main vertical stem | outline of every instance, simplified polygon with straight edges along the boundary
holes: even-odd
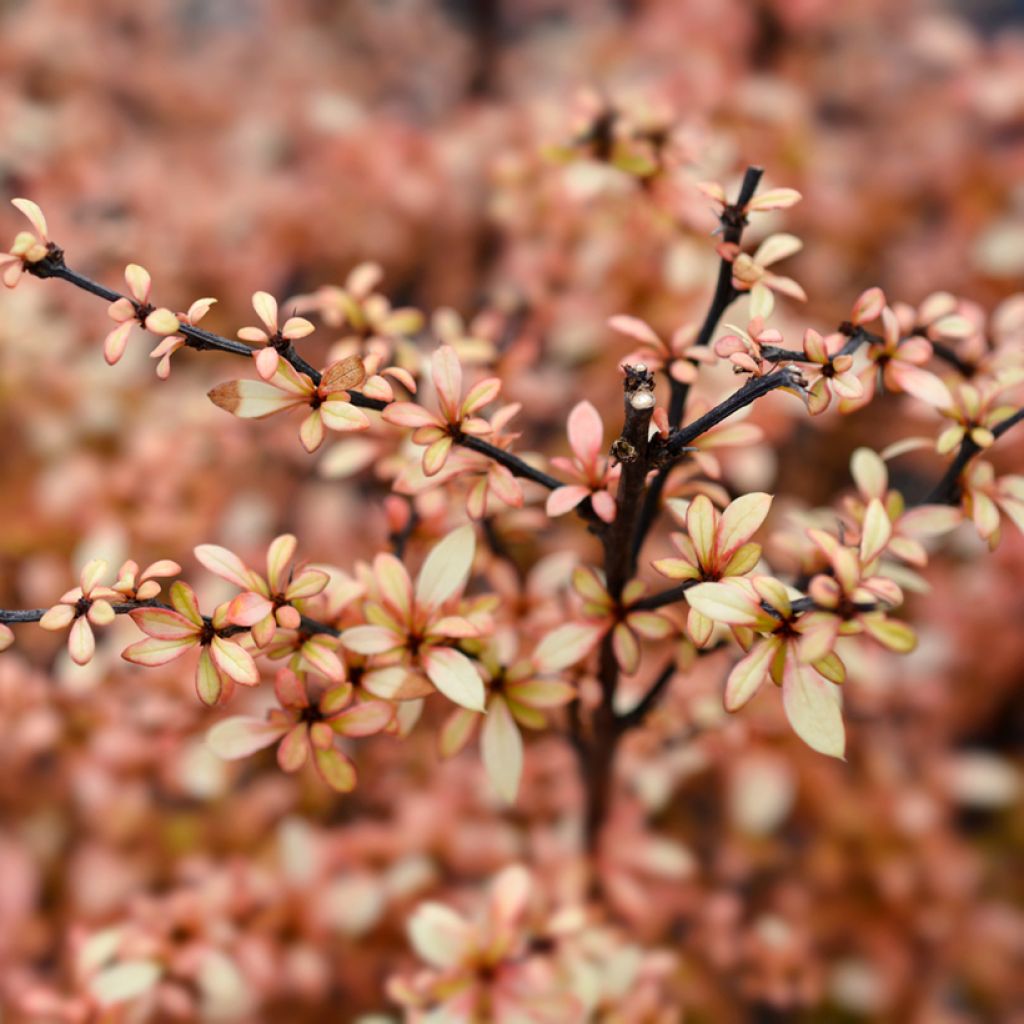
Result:
[[[623,432],[611,449],[622,466],[616,501],[616,517],[604,533],[604,562],[607,591],[616,605],[620,605],[623,591],[632,574],[631,541],[643,499],[648,471],[648,439],[650,423],[654,408],[653,375],[643,365],[626,368]],[[611,628],[601,643],[598,674],[602,698],[593,715],[589,740],[582,752],[582,762],[586,792],[585,844],[589,853],[594,851],[610,806],[615,752],[623,730],[614,709],[614,700],[619,677],[619,667],[615,656]]]

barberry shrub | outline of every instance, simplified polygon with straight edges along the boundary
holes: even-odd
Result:
[[[105,300],[114,325],[101,349],[113,365],[148,332],[161,381],[187,352],[238,356],[239,378],[210,382],[209,401],[241,420],[287,416],[307,454],[330,442],[331,473],[352,488],[375,466],[391,491],[377,506],[391,533],[387,550],[365,545],[350,564],[327,564],[301,536],[284,532],[256,553],[204,542],[195,548],[195,576],[168,557],[112,568],[94,558],[50,607],[0,610],[0,646],[10,649],[28,623],[61,634],[78,666],[114,642],[131,665],[180,671],[208,710],[207,748],[219,757],[285,773],[309,772],[345,816],[372,748],[387,743],[392,764],[426,734],[439,757],[482,764],[492,796],[514,814],[526,778],[548,772],[552,746],[573,751],[567,858],[576,865],[575,883],[555,893],[536,884],[552,852],[520,850],[494,879],[479,909],[426,900],[407,910],[408,940],[424,966],[393,971],[385,992],[413,1021],[652,1021],[675,968],[670,951],[642,947],[643,918],[658,916],[636,873],[681,886],[694,867],[686,851],[640,819],[623,762],[631,733],[670,743],[702,723],[664,714],[665,703],[708,663],[714,667],[725,712],[746,717],[757,700],[771,731],[777,705],[791,730],[821,758],[845,758],[843,695],[867,665],[912,653],[918,640],[904,614],[906,593],[920,591],[933,550],[969,529],[994,550],[1007,528],[1024,529],[1024,477],[997,472],[990,455],[1024,417],[1024,296],[1011,298],[986,315],[973,303],[937,291],[915,307],[874,287],[850,298],[848,318],[788,338],[777,324],[777,308],[807,299],[801,284],[778,270],[803,244],[793,234],[773,232],[752,248],[743,239],[750,222],[800,202],[795,188],[761,189],[762,169],[750,167],[735,187],[699,184],[721,223],[717,280],[704,318],[664,333],[626,309],[608,321],[608,344],[623,343],[618,373],[598,381],[605,393],[566,395],[558,433],[536,429],[529,404],[502,397],[521,357],[485,325],[391,305],[376,266],[359,265],[345,283],[279,302],[265,290],[251,296],[260,325],[223,337],[200,325],[216,300],[199,297],[183,312],[155,304],[150,273],[130,263],[124,294],[79,274],[35,201],[13,200],[26,222],[0,263],[7,288],[58,280]],[[232,894],[212,891],[77,938],[72,993],[29,985],[19,995],[25,1012],[50,1019],[98,1020],[117,1012],[189,1014],[191,985],[246,989],[235,1004],[251,1007],[269,981],[253,948],[227,962],[214,931]],[[764,489],[739,492],[723,477],[721,458],[760,442],[763,429],[748,415],[764,402],[787,402],[812,425],[828,415],[868,416],[882,394],[895,409],[888,447],[850,451],[847,485],[828,508],[800,509]],[[605,155],[625,173],[647,179],[670,152],[633,139]],[[933,481],[911,497],[892,485],[895,465],[932,449]],[[117,619],[131,620],[139,635],[123,643]],[[316,356],[318,333],[333,341],[326,357]],[[543,439],[542,451],[522,449],[522,436]],[[931,429],[910,436],[901,425],[911,421]]]

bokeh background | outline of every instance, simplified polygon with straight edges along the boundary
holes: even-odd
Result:
[[[524,448],[557,449],[569,404],[585,396],[613,416],[623,344],[606,326],[615,313],[643,316],[664,333],[703,314],[716,272],[712,214],[695,181],[736,182],[746,163],[764,165],[768,184],[799,188],[804,202],[753,227],[750,238],[779,227],[802,236],[806,248],[786,269],[806,287],[809,303],[779,310],[786,339],[840,322],[865,286],[912,303],[941,288],[991,308],[1024,280],[1024,16],[1020,4],[798,0],[475,0],[0,0],[0,195],[35,198],[75,269],[117,286],[127,261],[150,269],[159,301],[178,309],[205,294],[220,300],[203,325],[229,335],[254,321],[248,298],[259,287],[284,298],[341,281],[363,259],[384,266],[383,290],[395,304],[492,314],[503,338],[507,397],[524,402]],[[922,642],[912,657],[859,663],[846,696],[852,740],[848,764],[829,763],[791,738],[767,704],[726,723],[718,708],[728,659],[709,658],[675,687],[660,719],[628,748],[626,768],[651,822],[692,858],[663,878],[639,872],[621,909],[640,940],[678,954],[663,1002],[688,1021],[1024,1022],[1021,746],[1024,721],[1024,542],[1010,529],[994,555],[959,533],[910,608]],[[20,1000],[33,985],[75,994],[74,937],[110,924],[146,922],[177,957],[183,1019],[348,1021],[389,1010],[383,979],[411,961],[402,924],[417,900],[476,885],[512,858],[557,867],[559,825],[578,800],[571,751],[554,736],[534,742],[519,807],[505,814],[480,779],[475,752],[439,765],[429,728],[405,743],[367,744],[358,795],[338,801],[309,779],[281,777],[269,761],[226,768],[204,749],[202,735],[215,716],[196,702],[187,670],[133,671],[112,638],[88,667],[75,668],[53,635],[27,628],[0,662],[0,984],[5,1021],[35,1020]],[[191,546],[210,540],[253,555],[278,531],[295,530],[307,555],[344,566],[386,545],[386,463],[357,467],[329,446],[311,459],[295,444],[294,423],[234,421],[210,405],[204,392],[239,370],[228,357],[182,352],[161,384],[140,336],[115,368],[103,362],[104,303],[53,282],[26,281],[0,297],[0,607],[49,605],[87,557],[177,558],[198,579]],[[730,489],[771,488],[793,505],[823,502],[849,484],[849,452],[931,429],[892,400],[855,417],[809,419],[780,398],[754,413],[770,442],[724,460]],[[676,170],[651,186],[602,162],[579,139],[594,111],[585,89],[670,139]],[[895,485],[920,496],[941,470],[937,459],[901,461]],[[524,566],[545,544],[512,516],[503,527]],[[1024,466],[1020,439],[1009,436],[996,457],[1001,468]],[[205,975],[189,963],[196,947],[217,954]],[[22,226],[5,202],[0,221],[5,240]]]

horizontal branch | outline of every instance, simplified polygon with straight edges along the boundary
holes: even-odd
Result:
[[[683,599],[687,591],[698,584],[699,580],[691,579],[660,592],[653,594],[641,599],[630,605],[630,611],[637,610],[655,610],[677,602]]]
[[[961,494],[960,479],[970,460],[985,450],[976,444],[968,434],[964,438],[954,459],[949,466],[945,474],[925,500],[925,504],[958,504]],[[998,439],[1014,426],[1024,420],[1024,408],[992,428],[993,436]]]
[[[17,610],[0,609],[0,623],[5,624],[37,623],[51,609],[45,608]],[[110,602],[115,614],[120,615],[147,608],[160,609],[176,612],[177,610],[170,605],[155,599],[146,600],[129,600],[119,603]],[[325,634],[335,637],[340,636],[340,631],[334,627],[303,615],[300,624],[300,631],[309,634]],[[217,632],[223,635],[235,635],[249,631],[249,627],[241,626],[231,626]],[[204,623],[211,624],[212,618],[204,615]]]
[[[688,445],[717,425],[763,396],[779,388],[797,388],[802,386],[802,380],[798,372],[790,368],[783,368],[765,376],[751,378],[737,391],[698,419],[675,431],[670,435],[663,450],[671,460],[679,459]]]

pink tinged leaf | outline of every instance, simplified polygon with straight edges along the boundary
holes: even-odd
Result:
[[[558,487],[549,494],[545,508],[546,514],[550,517],[557,517],[565,514],[573,509],[589,496],[591,492],[588,488],[576,485]]]
[[[357,780],[356,771],[353,763],[344,753],[332,747],[328,749],[318,749],[314,751],[316,768],[321,777],[330,788],[339,793],[348,793],[355,789]]]
[[[354,705],[331,719],[329,725],[336,733],[355,738],[368,736],[381,732],[390,725],[394,717],[394,707],[389,703],[379,700],[373,700]]]
[[[638,670],[640,663],[640,648],[636,636],[626,624],[618,623],[614,628],[612,634],[612,644],[616,660],[623,672],[627,675],[633,675]]]
[[[368,430],[371,424],[365,413],[348,401],[330,399],[321,404],[320,411],[324,424],[331,430],[338,432],[354,432]]]
[[[247,591],[237,596],[229,603],[227,613],[228,621],[234,624],[250,627],[271,615],[274,609],[273,603],[266,597],[251,591]]]
[[[93,601],[88,610],[87,617],[92,624],[99,626],[109,625],[115,619],[115,613],[111,604],[106,599],[98,599]]]
[[[295,601],[309,598],[321,593],[327,586],[330,578],[326,572],[310,568],[298,572],[284,590],[284,596],[287,601]]]
[[[277,370],[271,381],[274,387],[292,395],[297,400],[307,401],[315,394],[316,389],[311,380],[307,375],[296,370],[287,360],[281,359],[278,364]]]
[[[717,549],[720,558],[727,559],[757,531],[763,523],[771,507],[772,495],[760,492],[754,492],[742,496],[731,502],[722,514],[717,532]]]
[[[305,685],[299,675],[289,668],[282,668],[277,673],[274,686],[277,699],[283,707],[293,710],[300,710],[309,706]]]
[[[79,665],[84,665],[90,661],[95,651],[95,638],[87,618],[83,616],[75,620],[69,633],[68,640],[68,650],[73,661]]]
[[[480,521],[487,515],[488,495],[488,484],[487,477],[481,477],[470,489],[466,498],[466,508],[468,516],[475,521]]]
[[[246,566],[236,554],[218,545],[205,544],[194,547],[195,556],[202,566],[212,573],[245,590],[264,589],[262,579]],[[194,603],[194,593],[191,601]]]
[[[544,711],[529,707],[514,700],[512,694],[506,691],[506,697],[510,711],[517,722],[525,728],[536,730],[543,730],[547,725],[547,719]]]
[[[290,731],[285,735],[278,746],[276,755],[278,764],[283,772],[292,773],[301,769],[308,759],[310,745],[308,737],[308,725],[301,722],[292,727]]]
[[[938,409],[949,408],[954,403],[946,385],[934,374],[915,365],[898,360],[893,360],[886,365],[885,372],[886,381],[921,401]]]
[[[591,496],[592,504],[595,512],[604,522],[609,523],[613,522],[616,517],[616,504],[615,499],[608,490],[600,490],[595,492]]]
[[[728,678],[725,691],[724,704],[727,711],[734,712],[743,707],[754,695],[767,677],[772,661],[780,649],[782,640],[771,638],[757,641],[748,654],[735,665]]]
[[[265,291],[256,291],[252,297],[252,305],[257,315],[267,328],[269,332],[273,333],[277,330],[278,304],[275,298]]]
[[[269,645],[272,641],[276,633],[276,621],[275,614],[268,614],[254,624],[251,629],[251,637],[256,646],[261,649]],[[277,613],[278,617],[283,609],[278,609]]]
[[[564,706],[573,700],[577,695],[576,687],[560,679],[529,679],[522,682],[505,684],[509,701],[527,708],[545,710]]]
[[[331,716],[336,714],[346,707],[352,700],[354,689],[353,685],[347,681],[334,686],[321,696],[319,705],[321,713],[326,716]]]
[[[860,621],[864,627],[866,633],[886,648],[898,653],[908,653],[916,647],[917,639],[912,629],[904,623],[887,617],[881,613],[861,615]]]
[[[664,349],[664,344],[655,331],[644,321],[635,317],[624,315],[610,317],[608,324],[612,329],[627,336],[640,343],[658,349]]]
[[[390,404],[382,413],[382,417],[385,421],[395,425],[414,429],[426,426],[438,426],[438,421],[436,416],[421,406],[410,402],[399,402]]]
[[[237,337],[241,340],[254,344],[266,344],[269,340],[267,333],[261,329],[253,327],[243,327],[237,331]],[[277,362],[275,359],[274,364],[274,370],[276,372]]]
[[[15,638],[13,631],[5,624],[0,623],[0,652],[8,649],[13,645]]]
[[[837,616],[826,613],[811,612],[802,616],[798,627],[800,638],[797,649],[799,660],[805,663],[816,663],[831,652],[839,632],[841,621]]]
[[[739,576],[744,575],[755,568],[760,558],[762,549],[760,545],[755,543],[749,543],[743,545],[735,551],[722,570],[722,576]]]
[[[611,607],[613,603],[605,587],[602,576],[594,568],[581,566],[574,569],[572,576],[572,585],[576,592],[587,601]]]
[[[754,261],[761,266],[768,266],[794,255],[803,248],[803,243],[798,237],[787,233],[779,233],[770,236],[761,243],[754,255]]]
[[[179,581],[172,585],[170,592],[171,604],[182,616],[201,628],[204,623],[199,607],[196,595],[193,589],[186,583]],[[247,582],[244,586],[248,587]]]
[[[845,743],[845,732],[842,718],[840,692],[837,687],[794,658],[787,658],[782,684],[783,706],[789,723],[800,738],[809,746],[820,753],[840,759],[844,759]]]
[[[495,789],[504,801],[510,804],[515,801],[523,766],[523,745],[520,733],[504,699],[500,696],[494,696],[488,706],[488,713],[482,725],[481,738],[481,754],[488,777]]]
[[[121,359],[125,352],[132,325],[132,321],[126,321],[109,332],[104,339],[103,351],[105,361],[110,365],[114,365]]]
[[[697,380],[698,374],[697,368],[690,362],[685,359],[676,359],[670,364],[669,374],[672,379],[684,384],[692,384]]]
[[[373,565],[374,576],[384,601],[404,619],[410,614],[412,606],[412,583],[404,566],[394,555],[382,553],[375,558]]]
[[[299,436],[301,444],[307,452],[312,453],[316,451],[324,441],[325,435],[324,421],[320,409],[315,409],[306,416],[300,425]]]
[[[748,212],[762,212],[788,208],[794,205],[802,199],[802,194],[794,188],[779,188],[770,190],[754,197],[747,206]]]
[[[714,630],[714,622],[691,606],[687,614],[687,631],[696,646],[702,648],[709,643]]]
[[[210,643],[210,653],[217,668],[234,681],[244,685],[256,685],[259,681],[259,672],[251,655],[237,644],[216,635]]]
[[[270,381],[274,376],[278,369],[280,358],[279,354],[275,348],[267,346],[254,353],[254,360],[258,374],[265,381]]]
[[[59,631],[70,625],[75,618],[75,609],[72,605],[64,604],[57,604],[47,610],[39,621],[40,627],[50,631]]]
[[[47,225],[44,214],[38,204],[31,200],[20,197],[11,199],[11,204],[27,218],[39,237],[45,240],[48,236]]]
[[[573,408],[568,417],[567,430],[570,446],[576,455],[585,466],[591,466],[603,450],[604,430],[599,413],[589,401],[582,401]]]
[[[459,403],[462,387],[462,369],[455,349],[447,345],[441,345],[432,356],[432,376],[441,410],[446,421],[450,423],[459,422]]]
[[[697,189],[718,205],[724,207],[727,203],[727,199],[723,186],[717,182],[701,182],[696,184]]]
[[[434,693],[435,689],[426,677],[419,672],[400,666],[394,666],[368,671],[362,678],[362,689],[380,699],[404,702],[418,700]]]
[[[900,343],[898,349],[899,362],[921,366],[933,357],[933,346],[926,338],[919,336],[914,336]],[[896,331],[898,336],[898,325]]]
[[[463,590],[470,573],[475,553],[475,536],[472,526],[465,525],[451,532],[435,546],[427,557],[418,575],[415,592],[416,603],[423,608],[437,608]]]
[[[369,398],[374,398],[389,403],[394,400],[394,390],[386,379],[380,375],[374,374],[367,378],[361,390],[364,395]]]
[[[208,392],[208,396],[215,405],[240,418],[264,418],[304,403],[305,399],[283,392],[270,384],[258,381],[238,380],[219,385]]]
[[[497,397],[501,390],[502,382],[497,378],[487,378],[470,389],[462,403],[461,410],[462,417],[468,417],[491,402]]]
[[[679,558],[656,559],[652,564],[656,571],[669,578],[677,580],[696,579],[700,577],[700,569],[690,562]]]
[[[686,599],[689,605],[712,620],[730,625],[751,626],[757,624],[763,617],[763,613],[755,596],[728,583],[702,583],[686,591]]]
[[[160,638],[153,636],[130,645],[122,653],[122,658],[132,663],[152,667],[169,663],[182,655],[198,643],[196,635],[186,635],[180,638]]]
[[[329,647],[323,638],[313,637],[305,642],[300,649],[302,657],[310,667],[331,681],[339,682],[345,680],[345,666],[334,650]]]
[[[892,535],[892,524],[882,502],[877,498],[872,498],[868,504],[862,528],[862,533],[860,545],[860,559],[866,566],[880,556],[885,549]]]
[[[474,711],[483,711],[485,702],[485,689],[479,674],[473,663],[464,654],[451,648],[429,646],[421,653],[421,660],[424,670],[431,682],[442,694],[455,703]]]
[[[481,633],[480,628],[465,616],[446,616],[429,625],[429,636],[434,637],[441,637],[455,639],[478,637]]]
[[[447,906],[436,902],[428,902],[419,906],[409,920],[407,926],[410,942],[420,958],[432,966],[443,970],[457,967],[472,953],[475,942],[475,929],[461,917]]]
[[[1000,524],[998,507],[993,500],[984,494],[973,492],[971,496],[971,511],[972,519],[981,537],[986,540],[997,538]]]
[[[630,628],[641,637],[652,640],[664,639],[674,634],[677,627],[670,621],[656,612],[632,612],[628,617],[628,623]]]
[[[267,578],[271,593],[281,593],[287,584],[287,572],[288,566],[294,556],[297,546],[297,538],[291,534],[282,534],[275,538],[269,546],[267,554]]]
[[[194,681],[196,692],[199,699],[204,705],[212,707],[218,703],[222,697],[228,697],[234,684],[217,669],[207,647],[201,649],[197,663]]]
[[[807,357],[812,361],[819,364],[824,364],[828,358],[828,352],[825,344],[824,339],[820,333],[812,329],[808,329],[805,333],[803,344],[804,351]]]
[[[692,542],[697,557],[704,566],[711,566],[713,559],[716,525],[716,515],[712,504],[706,495],[699,494],[691,502],[687,511],[686,520],[687,531]]]
[[[80,578],[81,588],[85,595],[89,595],[94,588],[99,585],[100,581],[106,573],[107,569],[107,563],[101,559],[94,559],[89,562],[83,567]]]
[[[381,654],[392,650],[401,645],[402,640],[391,631],[382,627],[374,626],[356,626],[345,630],[341,635],[341,642],[344,647],[358,654],[367,655]]]
[[[302,317],[290,317],[284,324],[282,328],[282,335],[291,340],[297,340],[308,336],[314,332],[315,328],[313,324],[307,319]]]
[[[442,757],[449,758],[460,752],[468,743],[471,739],[481,716],[476,713],[463,708],[456,708],[449,716],[442,727],[439,737],[439,751]]]
[[[453,439],[446,436],[439,439],[428,446],[423,455],[422,466],[424,474],[428,477],[434,476],[441,471],[445,464],[453,445]]]
[[[125,270],[124,277],[133,298],[144,304],[148,302],[151,292],[152,278],[146,269],[136,264],[128,264]]]
[[[534,652],[532,661],[538,672],[554,673],[573,665],[585,658],[597,644],[604,632],[603,627],[595,624],[577,623],[569,623],[558,627],[543,638]]]
[[[168,577],[180,574],[181,570],[181,566],[175,561],[167,559],[163,559],[155,562],[148,566],[141,574],[139,578],[141,582],[155,577],[160,578]]]
[[[856,484],[862,495],[868,499],[875,498],[882,499],[888,488],[888,472],[884,461],[877,453],[868,448],[861,447],[855,450],[851,458],[851,473]]]
[[[180,322],[171,310],[164,308],[159,308],[150,313],[145,320],[144,325],[147,330],[155,334],[167,336],[175,334],[180,328]]]
[[[861,398],[864,393],[864,386],[860,379],[851,372],[847,371],[837,376],[832,379],[832,386],[838,398],[850,400]]]
[[[232,716],[214,725],[206,734],[206,744],[216,755],[225,760],[235,760],[250,756],[254,753],[270,746],[279,740],[289,727],[287,724],[273,723],[252,716]]]
[[[878,287],[873,287],[863,292],[855,302],[852,313],[852,322],[857,325],[873,321],[880,316],[886,303],[884,292]]]

